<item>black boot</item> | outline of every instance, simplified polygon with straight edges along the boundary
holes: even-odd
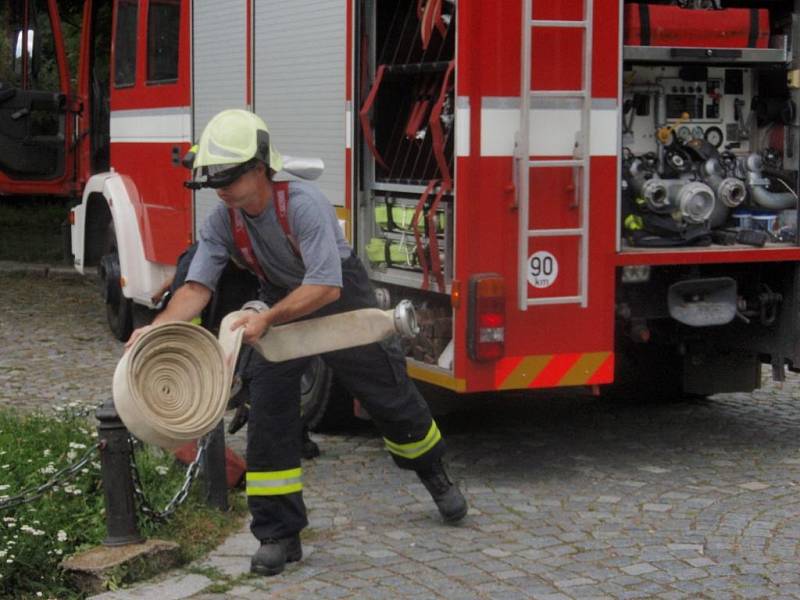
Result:
[[[467,514],[468,508],[466,500],[458,488],[449,478],[441,461],[436,461],[429,469],[417,471],[418,476],[434,500],[444,520],[449,523],[455,523],[461,520]]]
[[[286,563],[299,561],[302,557],[302,549],[299,534],[279,539],[270,538],[261,541],[261,546],[251,559],[251,573],[267,576],[273,576],[283,572]]]

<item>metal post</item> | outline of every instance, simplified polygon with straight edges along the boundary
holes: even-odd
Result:
[[[207,504],[222,511],[228,511],[227,486],[226,457],[224,422],[220,421],[213,431],[208,434],[206,450],[203,457],[203,473],[205,496]]]
[[[143,542],[144,540],[138,530],[134,497],[134,487],[130,469],[131,451],[128,431],[117,414],[112,399],[108,399],[96,412],[96,417],[99,421],[98,436],[100,440],[101,470],[105,501],[106,527],[107,533],[102,545],[109,546],[119,546]]]

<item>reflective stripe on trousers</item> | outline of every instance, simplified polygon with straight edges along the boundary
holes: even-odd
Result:
[[[425,437],[421,440],[414,442],[402,444],[395,443],[384,437],[385,444],[388,451],[400,457],[412,460],[421,456],[433,448],[441,439],[441,434],[434,420],[432,420],[431,425]]]
[[[302,472],[302,468],[297,468],[282,471],[262,472],[247,472],[246,477],[246,494],[249,496],[260,496],[283,495],[301,491],[303,487],[301,482]]]

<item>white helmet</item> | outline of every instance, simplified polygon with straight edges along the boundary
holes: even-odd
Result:
[[[209,121],[202,134],[194,156],[193,167],[193,187],[223,187],[233,182],[241,175],[255,166],[259,161],[275,172],[282,170],[283,162],[281,154],[271,145],[268,129],[264,121],[252,112],[239,109],[228,109],[217,114]]]

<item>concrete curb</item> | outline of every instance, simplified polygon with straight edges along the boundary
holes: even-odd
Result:
[[[67,278],[83,278],[89,276],[95,276],[98,270],[94,267],[85,268],[86,274],[82,275],[72,266],[62,264],[32,263],[13,261],[0,261],[0,274],[17,274],[30,275],[44,277]]]

